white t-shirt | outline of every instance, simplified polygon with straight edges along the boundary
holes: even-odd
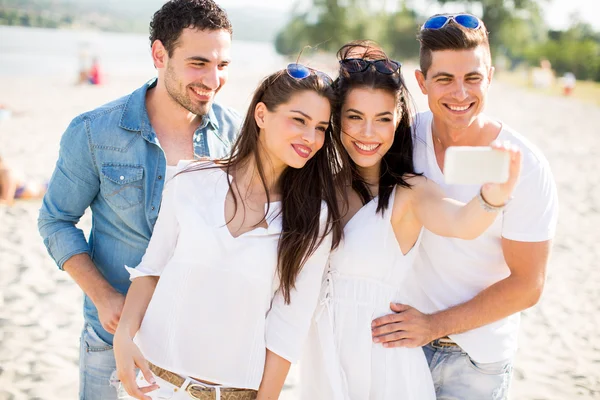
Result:
[[[176,174],[178,171],[179,173],[179,167],[177,166],[171,166],[167,165],[166,168],[166,172],[165,176],[166,176],[165,182],[169,182]]]
[[[291,292],[291,303],[286,305],[280,290],[276,269],[278,244],[282,228],[281,202],[272,202],[266,219],[269,228],[257,228],[234,238],[227,228],[224,211],[226,196],[229,190],[226,173],[219,168],[180,173],[166,184],[158,220],[144,257],[136,268],[128,268],[132,280],[141,276],[161,276],[138,332],[134,339],[147,360],[163,368],[179,374],[238,388],[258,389],[263,373],[267,348],[290,362],[298,361],[319,295],[323,273],[331,248],[331,235],[327,236],[316,251],[307,261],[296,279],[295,288]],[[327,218],[326,204],[322,203],[320,222],[322,231]]]
[[[425,230],[415,265],[415,272],[420,290],[415,291],[413,305],[418,309],[427,313],[438,311],[466,302],[486,288],[510,275],[510,271],[504,259],[501,244],[501,238],[525,242],[537,242],[549,240],[554,236],[558,214],[558,202],[556,188],[548,162],[537,148],[521,135],[504,125],[498,136],[498,140],[509,140],[522,149],[522,172],[511,201],[499,215],[493,225],[474,241],[442,237]],[[461,334],[451,335],[452,339],[476,361],[484,363],[496,362],[513,357],[516,351],[520,315],[518,313],[501,320]],[[464,202],[470,201],[480,190],[480,185],[447,185],[436,160],[432,138],[432,112],[425,112],[417,115],[414,126],[415,143],[414,159],[415,169],[441,186],[448,197]]]

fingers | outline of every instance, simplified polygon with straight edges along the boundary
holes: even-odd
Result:
[[[124,296],[117,292],[103,307],[98,306],[100,321],[104,329],[109,333],[114,334],[117,328],[121,315],[123,309],[124,301]]]
[[[140,358],[136,360],[136,364],[142,373],[146,381],[152,384],[156,384],[156,382],[154,376],[149,368],[148,363],[143,357],[140,357]]]
[[[398,313],[406,311],[410,309],[411,308],[410,306],[398,303],[390,303],[390,309],[395,312]]]
[[[131,396],[137,399],[152,399],[144,394],[159,388],[154,377],[149,368],[148,363],[140,351],[132,340],[124,335],[119,331],[115,337],[114,343],[115,355],[115,359],[117,367],[117,375],[124,390]],[[139,387],[138,385],[141,378],[136,382],[136,367],[139,368],[146,382],[150,383],[150,386]]]
[[[390,314],[376,319],[372,321],[372,328],[403,321],[403,316],[400,314],[411,309],[412,307],[398,303],[390,303],[390,308],[395,314]]]
[[[376,343],[382,343],[384,347],[388,347],[388,343],[410,338],[409,337],[407,333],[408,332],[401,331],[397,331],[399,332],[395,332],[385,335],[376,337],[373,341]]]
[[[144,394],[159,389],[159,387],[157,384],[153,384],[148,386],[142,387],[138,387],[139,391],[140,392]],[[146,396],[144,396],[143,399],[151,399],[150,397]]]
[[[510,177],[512,179],[515,181],[517,180],[521,171],[521,167],[522,153],[519,147],[513,144],[511,151]]]
[[[125,371],[121,370],[117,372],[118,377],[121,381],[121,385],[129,395],[137,399],[142,399],[144,400],[151,398],[145,395],[146,392],[142,391],[137,385],[135,377],[135,371],[132,369]]]
[[[496,185],[485,184],[482,188],[485,192],[492,190],[500,190],[497,194],[501,193],[506,196],[510,196],[520,175],[522,154],[520,148],[516,145],[507,140],[504,141],[496,140],[489,145],[495,150],[508,153],[510,157],[509,170],[509,176],[506,182]]]
[[[138,385],[135,378],[135,372],[131,370],[126,373],[118,373],[119,378],[122,386],[129,395],[137,399],[144,400],[151,400],[151,397],[144,395],[147,393],[155,390],[160,387],[155,383],[148,386],[140,387]]]
[[[383,346],[387,348],[396,348],[400,347],[409,348],[413,348],[421,346],[418,342],[413,339],[407,338],[405,339],[401,339],[384,343]]]
[[[405,323],[399,322],[385,325],[372,329],[372,335],[375,342],[386,342],[392,340],[396,340],[405,337]],[[393,334],[402,332],[402,335],[398,336],[398,335],[394,336]]]
[[[110,317],[112,318],[107,321],[101,322],[103,328],[109,333],[114,335],[116,331],[118,325],[120,314],[118,315],[113,315]]]
[[[109,333],[114,335],[116,331],[116,326],[118,325],[111,321],[110,321],[106,323],[102,323],[102,327]]]

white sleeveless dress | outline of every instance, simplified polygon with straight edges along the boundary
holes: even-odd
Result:
[[[435,400],[435,393],[430,371],[422,348],[384,348],[381,344],[372,342],[371,323],[373,319],[391,313],[390,302],[397,302],[410,305],[410,296],[415,248],[419,245],[421,234],[411,251],[403,255],[391,225],[392,206],[394,202],[395,189],[384,214],[376,213],[378,196],[361,208],[345,226],[344,239],[337,250],[331,253],[329,267],[324,278],[320,304],[315,313],[300,366],[301,398],[305,400]]]

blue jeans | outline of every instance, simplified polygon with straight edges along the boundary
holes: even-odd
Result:
[[[103,341],[88,323],[85,323],[81,336],[80,343],[80,381],[79,400],[117,400],[117,392],[116,388],[110,385],[109,380],[112,373],[116,368],[116,365],[112,345]]]
[[[437,340],[423,347],[432,374],[436,392],[437,400],[507,400],[512,373],[512,359],[491,363],[480,363],[473,360],[458,346],[437,346]]]

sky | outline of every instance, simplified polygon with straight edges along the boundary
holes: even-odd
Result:
[[[544,17],[551,29],[565,29],[569,28],[571,15],[576,12],[579,15],[580,19],[591,24],[595,30],[600,31],[600,0],[547,0],[547,4],[543,6]],[[293,1],[283,0],[260,0],[261,8],[272,8],[285,11],[291,8]],[[407,2],[417,6],[418,12],[424,15],[431,14],[442,11],[439,7],[427,6],[422,6],[428,2],[417,1]],[[225,7],[240,7],[248,5],[248,0],[216,0],[217,3]],[[451,12],[456,11],[455,7],[447,11]],[[388,3],[394,3],[394,1],[388,1]],[[300,0],[305,2],[309,0]]]

